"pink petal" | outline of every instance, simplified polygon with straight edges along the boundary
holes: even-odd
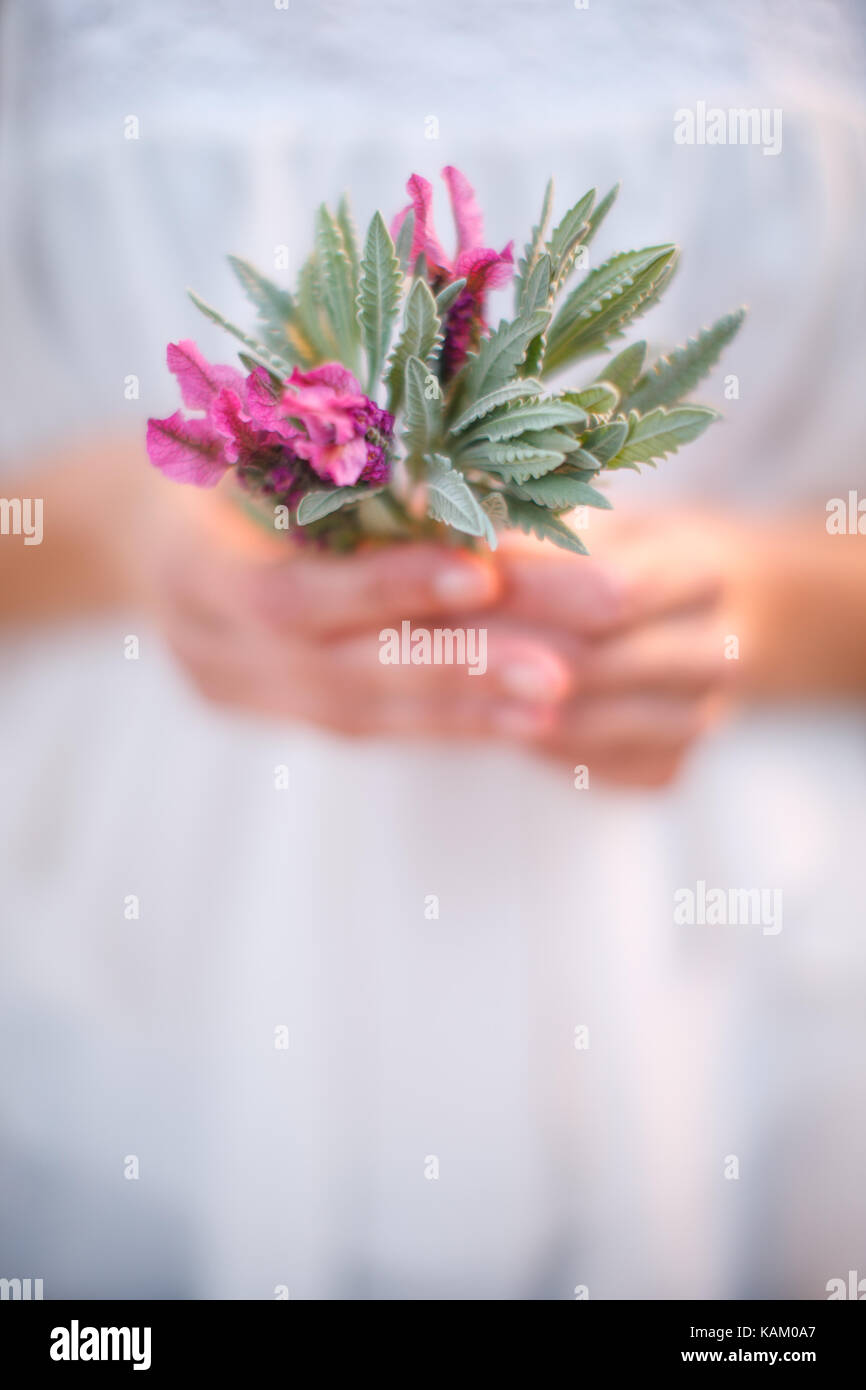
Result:
[[[340,486],[349,486],[355,483],[366,465],[367,459],[367,445],[363,437],[357,437],[346,444],[320,445],[306,440],[297,440],[294,445],[295,452],[300,456],[306,458],[319,477],[332,481]]]
[[[302,372],[295,366],[288,384],[302,386],[324,384],[337,391],[361,396],[362,390],[360,383],[341,363],[325,363],[306,372]]]
[[[253,423],[260,429],[274,429],[281,397],[274,394],[270,382],[270,377],[264,368],[256,367],[245,380],[245,401],[246,411]]]
[[[163,420],[149,419],[147,426],[147,449],[151,462],[168,477],[177,481],[207,487],[216,485],[228,467],[223,458],[220,439],[206,419],[186,419],[180,410],[171,416]]]
[[[455,278],[466,277],[468,290],[477,295],[492,289],[501,287],[508,283],[513,274],[513,242],[509,242],[500,254],[489,248],[478,248],[461,253],[455,264],[454,272]]]
[[[414,210],[415,218],[409,268],[413,269],[418,256],[423,252],[435,275],[450,275],[451,262],[437,238],[432,218],[432,204],[433,192],[431,184],[420,175],[413,174],[406,185],[411,199],[410,207]],[[410,208],[400,212],[392,225],[392,237],[396,234]]]
[[[464,175],[453,166],[446,166],[442,171],[442,175],[447,185],[457,232],[457,254],[481,246],[483,239],[483,218],[474,190]]]
[[[184,340],[176,344],[169,344],[167,350],[167,365],[179,382],[183,403],[193,409],[207,409],[222,387],[227,386],[238,391],[242,390],[243,378],[239,372],[230,366],[212,366],[203,357],[192,340]]]
[[[243,411],[240,399],[236,392],[227,387],[221,390],[211,406],[210,419],[215,429],[225,440],[223,447],[224,456],[228,463],[236,463],[242,454],[249,455],[254,454],[268,438],[253,426],[248,415]]]

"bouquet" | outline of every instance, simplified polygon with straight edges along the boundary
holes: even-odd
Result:
[[[344,551],[369,543],[432,537],[494,547],[503,528],[519,528],[572,551],[587,551],[566,517],[577,508],[611,506],[596,484],[601,473],[652,464],[695,438],[716,418],[715,410],[681,401],[714,364],[741,324],[743,311],[732,312],[647,368],[643,340],[620,349],[593,378],[552,388],[548,384],[621,340],[628,325],[656,302],[675,271],[679,249],[671,243],[620,253],[588,270],[588,248],[617,196],[617,186],[598,202],[590,190],[551,227],[553,180],[548,184],[540,216],[515,270],[511,241],[499,252],[484,245],[482,216],[470,183],[456,168],[443,169],[456,226],[456,253],[448,255],[433,229],[433,187],[418,174],[408,180],[409,203],[389,226],[377,211],[360,246],[347,202],[318,210],[314,248],[290,293],[235,256],[229,262],[258,313],[258,329],[247,334],[191,292],[196,307],[240,342],[240,366],[210,365],[190,340],[169,344],[167,358],[186,406],[197,413],[147,421],[150,461],[174,480],[210,488],[231,474],[240,500],[267,524],[329,549]],[[487,321],[487,297],[514,277],[514,312],[492,332]]]

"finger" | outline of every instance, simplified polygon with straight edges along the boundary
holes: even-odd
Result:
[[[656,618],[707,607],[719,601],[722,585],[716,565],[696,558],[687,565],[672,565],[667,550],[642,532],[638,537],[622,542],[612,558],[597,558],[558,553],[507,554],[502,563],[505,588],[503,609],[511,615],[526,622],[554,624],[580,636],[604,635]]]
[[[708,701],[661,693],[645,693],[611,696],[578,698],[558,711],[556,736],[577,752],[579,761],[589,763],[591,757],[604,753],[626,753],[635,751],[668,751],[683,748],[709,726],[713,709]]]
[[[724,656],[724,638],[721,630],[701,616],[688,615],[638,627],[600,641],[585,643],[579,661],[580,687],[588,693],[614,693],[642,690],[655,690],[687,694],[700,694],[720,685],[729,673],[730,667]]]
[[[543,623],[564,628],[574,633],[589,635],[605,633],[624,619],[626,595],[625,585],[608,564],[586,557],[547,551],[521,552],[506,551],[501,561],[504,588],[503,608],[511,617],[534,624]]]
[[[333,640],[325,648],[329,677],[343,688],[356,688],[396,696],[436,697],[486,701],[497,695],[533,703],[558,703],[572,688],[572,674],[562,654],[536,636],[496,620],[464,628],[452,623],[441,629],[405,622],[400,629],[385,629]]]
[[[498,595],[499,581],[493,567],[481,557],[428,545],[394,545],[351,556],[336,557],[293,555],[291,559],[265,566],[247,567],[240,577],[244,598],[254,612],[275,629],[319,636],[332,635],[367,627],[377,628],[399,623],[410,614],[422,618],[488,605]]]

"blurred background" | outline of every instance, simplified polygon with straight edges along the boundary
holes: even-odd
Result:
[[[344,740],[318,729],[225,712],[195,695],[137,606],[8,603],[0,654],[0,1040],[0,1277],[42,1278],[49,1297],[366,1298],[574,1298],[826,1297],[827,1280],[866,1270],[866,943],[862,872],[866,803],[864,565],[836,576],[835,551],[808,586],[816,610],[780,608],[776,637],[816,679],[759,683],[664,790],[574,789],[571,774],[518,750]],[[600,253],[675,239],[685,247],[679,275],[640,331],[664,347],[744,302],[748,323],[701,394],[726,420],[650,476],[617,478],[612,500],[648,515],[731,517],[729,561],[784,551],[781,574],[808,572],[827,547],[826,501],[866,485],[862,233],[866,211],[863,9],[851,3],[639,3],[635,0],[501,0],[474,5],[222,0],[4,0],[0,113],[0,282],[3,310],[0,490],[9,497],[110,437],[139,450],[146,418],[176,408],[164,344],[193,336],[209,359],[228,360],[226,343],[184,297],[189,284],[239,322],[250,316],[223,258],[231,250],[272,271],[280,247],[287,284],[309,251],[314,207],[350,189],[358,224],[403,206],[405,178],[455,163],[477,187],[491,245],[523,244],[552,171],[563,201],[622,180],[623,192],[599,239]],[[672,895],[696,884],[782,890],[784,928],[676,926]],[[697,105],[782,111],[782,149],[675,144],[674,112]],[[41,549],[0,535],[11,591],[40,592]],[[148,563],[134,496],[112,519],[114,547]],[[46,492],[45,534],[64,517]],[[833,630],[833,662],[811,637]],[[428,894],[440,898],[439,920],[423,916]],[[274,767],[289,769],[288,790],[275,791]]]

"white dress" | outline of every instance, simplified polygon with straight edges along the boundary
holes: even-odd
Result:
[[[579,1285],[595,1297],[823,1296],[826,1280],[862,1266],[866,951],[861,871],[866,757],[862,708],[772,710],[743,718],[702,747],[679,786],[662,796],[574,789],[571,767],[545,767],[516,752],[350,743],[302,728],[267,726],[201,706],[136,615],[6,639],[0,649],[0,880],[3,903],[0,996],[0,1275],[44,1278],[46,1296],[571,1298]],[[682,270],[646,330],[667,345],[745,300],[752,316],[723,369],[739,376],[739,400],[725,401],[719,372],[701,397],[724,408],[727,422],[650,476],[622,481],[621,494],[650,508],[690,496],[775,513],[811,505],[820,531],[826,498],[863,484],[864,136],[862,37],[854,9],[790,4],[773,24],[764,5],[486,3],[263,5],[13,3],[5,7],[0,244],[4,461],[62,442],[68,427],[132,426],[176,408],[164,343],[191,335],[213,359],[231,348],[184,299],[187,283],[235,316],[247,313],[222,258],[231,249],[268,268],[283,245],[295,270],[308,248],[314,205],[350,187],[358,221],[401,207],[406,176],[457,163],[477,186],[492,245],[526,236],[551,170],[564,199],[624,181],[598,253],[674,238],[685,245]],[[698,882],[784,889],[783,932],[676,927],[672,894]],[[783,150],[675,145],[673,112],[698,102],[783,109]],[[123,637],[141,635],[140,660],[124,660]],[[138,402],[123,398],[129,373],[142,383]],[[274,767],[286,764],[291,786],[275,790]],[[123,916],[134,893],[141,919]]]

